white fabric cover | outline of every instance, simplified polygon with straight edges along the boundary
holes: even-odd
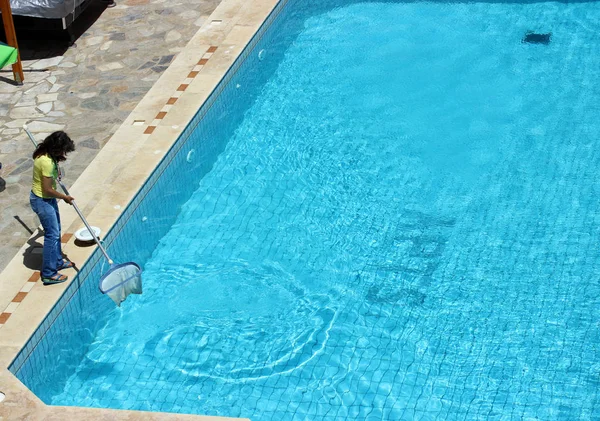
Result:
[[[76,7],[83,3],[86,0],[9,0],[13,15],[27,16],[50,19],[60,19],[65,17],[74,12]]]

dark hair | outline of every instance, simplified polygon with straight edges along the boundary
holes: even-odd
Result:
[[[75,144],[67,134],[63,131],[56,131],[45,138],[43,142],[37,145],[32,157],[35,159],[40,156],[47,155],[56,162],[60,162],[66,160],[66,154],[75,150]]]

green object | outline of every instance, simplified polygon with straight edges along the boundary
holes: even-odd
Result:
[[[2,43],[0,43],[0,68],[13,64],[17,62],[18,54],[17,49]]]

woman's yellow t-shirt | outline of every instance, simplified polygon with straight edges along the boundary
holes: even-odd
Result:
[[[52,187],[56,190],[56,180],[58,173],[56,165],[50,157],[46,155],[41,155],[34,160],[33,173],[32,191],[36,196],[44,198],[51,198],[51,196],[43,196],[42,181],[43,177],[49,177],[53,178]]]

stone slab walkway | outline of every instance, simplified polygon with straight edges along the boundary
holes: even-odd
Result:
[[[76,150],[64,165],[66,186],[71,185],[83,171],[146,93],[214,10],[221,0],[118,0],[115,8],[89,11],[100,16],[78,39],[75,46],[62,51],[48,42],[33,43],[24,60],[25,82],[21,87],[10,84],[12,74],[9,67],[0,71],[0,161],[3,167],[0,171],[0,272],[4,269],[39,223],[28,202],[33,162],[31,156],[33,146],[22,129],[23,124],[27,124],[39,141],[54,130],[65,130],[76,142]],[[103,8],[99,2],[91,5],[88,9]]]

